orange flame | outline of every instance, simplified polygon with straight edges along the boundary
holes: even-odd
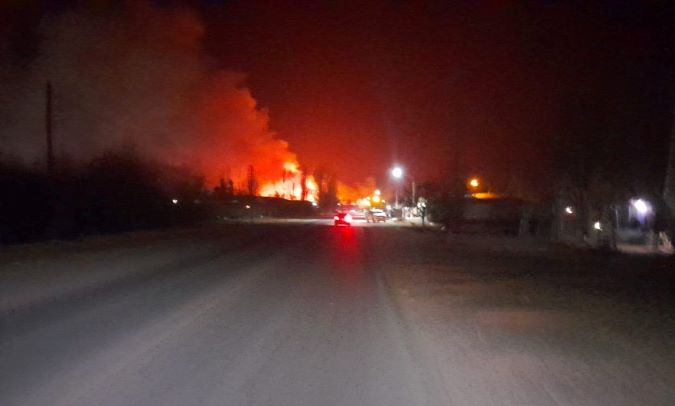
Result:
[[[298,164],[291,162],[284,162],[283,167],[284,171],[282,179],[266,182],[258,190],[258,195],[266,197],[277,197],[292,200],[304,200],[312,202],[318,202],[318,186],[312,175],[305,176],[302,171],[298,169]],[[303,192],[303,181],[305,186]]]
[[[295,173],[296,173],[300,170],[298,170],[298,166],[296,163],[292,162],[285,162],[283,165],[284,170],[288,172]]]

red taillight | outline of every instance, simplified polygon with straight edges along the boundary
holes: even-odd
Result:
[[[345,215],[344,220],[347,222],[351,222],[352,220],[352,216],[350,214],[346,214],[348,215]]]
[[[334,220],[339,220],[339,217],[338,216],[334,216]]]

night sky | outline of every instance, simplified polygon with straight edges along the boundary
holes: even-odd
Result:
[[[231,5],[209,19],[208,49],[221,63],[249,73],[249,82],[257,99],[271,110],[273,124],[307,163],[317,164],[334,156],[330,163],[344,169],[344,175],[355,181],[362,174],[382,174],[393,161],[398,161],[423,178],[452,168],[453,149],[460,148],[466,170],[501,175],[514,169],[517,173],[546,170],[553,139],[568,130],[570,105],[582,98],[588,115],[602,115],[608,130],[648,142],[662,142],[670,127],[673,101],[672,48],[672,22],[659,3],[642,5],[570,6],[548,1],[529,6],[513,6],[491,1],[482,6],[435,5],[406,2],[385,2],[349,8],[336,3],[320,6],[309,2],[300,7],[281,7],[273,2],[252,7],[244,2]]]
[[[672,6],[660,1],[593,3],[544,1],[515,5],[510,2],[350,2],[349,6],[336,2],[229,2],[211,1],[183,3],[163,1],[154,6],[165,11],[191,9],[203,26],[199,52],[210,67],[245,74],[244,84],[260,107],[269,113],[269,126],[296,154],[301,166],[310,169],[322,166],[334,169],[342,181],[358,182],[371,175],[384,182],[391,164],[400,163],[417,179],[439,179],[451,173],[476,174],[503,185],[516,176],[535,189],[553,177],[559,146],[572,139],[600,137],[595,145],[646,174],[663,171],[666,141],[672,126],[674,101],[673,46],[675,16]],[[7,6],[4,20],[16,23],[3,26],[3,56],[16,66],[30,63],[41,54],[41,21],[82,7],[66,2],[59,5],[35,2],[36,6]],[[116,14],[115,8],[98,1],[98,13]]]

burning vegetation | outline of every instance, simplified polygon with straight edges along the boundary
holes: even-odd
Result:
[[[299,169],[297,164],[290,162],[283,164],[283,173],[281,179],[274,181],[269,181],[263,184],[258,190],[259,196],[272,197],[278,197],[290,200],[307,200],[315,203],[318,202],[318,186],[313,176],[308,175]]]
[[[43,160],[44,88],[47,81],[53,84],[54,132],[57,160],[83,162],[111,149],[131,144],[143,159],[176,167],[186,167],[203,175],[206,188],[221,188],[231,194],[259,195],[317,202],[319,191],[314,177],[300,169],[296,155],[290,149],[288,143],[271,130],[268,111],[258,106],[241,73],[216,68],[203,51],[202,39],[205,30],[199,18],[191,11],[159,7],[150,2],[128,2],[114,13],[103,13],[96,7],[81,6],[70,9],[46,21],[41,28],[43,41],[28,67],[0,66],[0,77],[3,82],[18,84],[11,100],[0,100],[0,128],[3,134],[2,154],[27,162]],[[2,120],[5,113],[13,120]]]

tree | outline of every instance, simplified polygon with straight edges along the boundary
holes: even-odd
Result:
[[[247,180],[247,191],[249,196],[254,196],[256,193],[257,182],[256,181],[254,167],[253,165],[249,165],[248,169]]]
[[[338,201],[337,196],[337,180],[333,171],[324,167],[320,167],[315,170],[314,175],[315,180],[319,189],[319,205],[325,209],[331,209],[337,206]]]

